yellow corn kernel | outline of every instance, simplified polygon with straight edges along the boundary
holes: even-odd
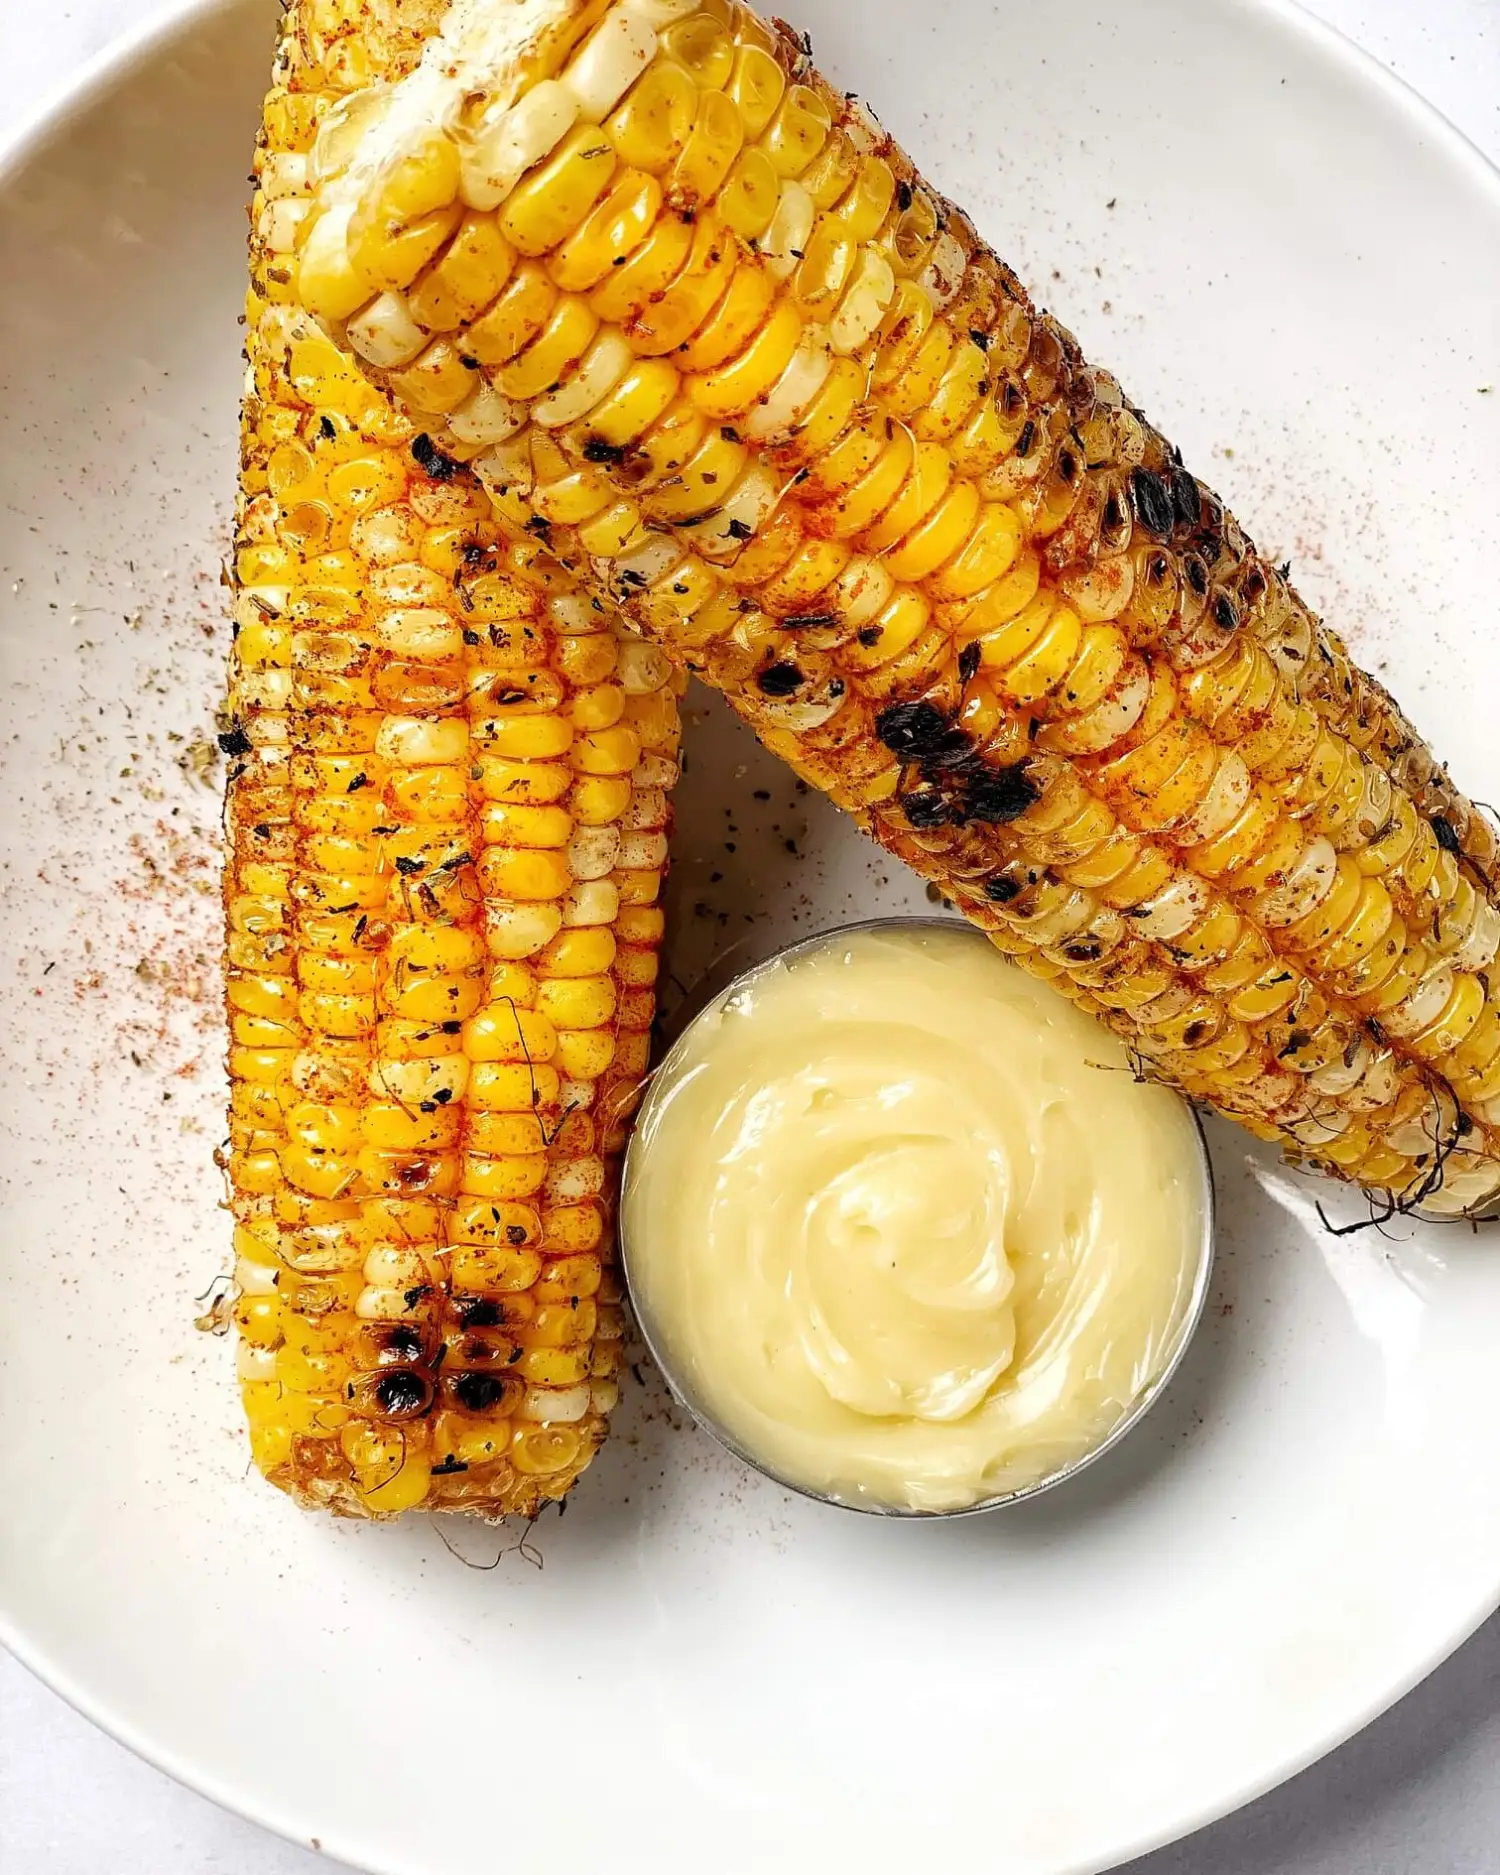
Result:
[[[511,1461],[519,1472],[529,1476],[549,1476],[566,1471],[576,1463],[582,1447],[582,1438],[572,1425],[518,1425],[513,1436],[510,1452]]]
[[[495,1201],[515,1201],[524,1199],[539,1191],[546,1180],[548,1167],[547,1155],[543,1150],[527,1154],[487,1157],[471,1152],[464,1160],[461,1189],[467,1194]]]
[[[515,266],[515,251],[505,239],[493,217],[471,213],[466,215],[444,250],[408,293],[408,304],[413,317],[426,331],[448,332],[473,319],[500,293]]]
[[[537,958],[537,969],[543,977],[581,978],[602,975],[614,965],[618,952],[615,932],[606,926],[562,931]]]
[[[548,1017],[559,1030],[584,1030],[601,1027],[610,1022],[615,1014],[618,996],[613,979],[608,974],[589,977],[546,979],[538,984],[537,999],[538,1012]]]
[[[551,159],[513,191],[498,220],[501,231],[518,252],[533,257],[547,252],[575,230],[606,189],[617,164],[610,139],[595,126],[581,125],[566,137]]]
[[[535,1155],[545,1151],[551,1142],[543,1117],[536,1112],[497,1111],[476,1113],[472,1120],[468,1140],[471,1152],[486,1158],[497,1158]]]
[[[363,203],[349,225],[349,258],[358,277],[377,290],[398,290],[410,284],[455,231],[462,217],[462,207],[455,202],[408,220],[391,217],[377,200],[367,212]]]
[[[517,1372],[530,1384],[541,1387],[570,1387],[587,1378],[590,1364],[590,1350],[571,1347],[543,1347],[526,1348],[517,1364]]]
[[[455,1288],[461,1291],[480,1293],[519,1293],[530,1289],[542,1267],[542,1257],[534,1249],[496,1245],[490,1246],[463,1243],[454,1248],[450,1256],[450,1278]],[[495,1208],[487,1199],[484,1208],[488,1211]]]
[[[616,175],[603,198],[552,255],[547,266],[555,283],[566,292],[586,292],[600,283],[641,244],[655,224],[662,207],[662,188],[653,176],[629,169]]]
[[[515,848],[492,846],[485,849],[479,860],[479,877],[485,892],[500,898],[527,901],[547,901],[561,898],[573,881],[565,856],[553,850]]]
[[[632,789],[628,775],[584,775],[577,778],[569,798],[569,807],[579,826],[605,826],[618,821],[628,808]]]
[[[578,1081],[598,1080],[612,1064],[616,1051],[616,1037],[611,1033],[598,1027],[584,1030],[558,1031],[553,1059],[561,1074],[568,1079]]]
[[[525,402],[556,386],[576,369],[598,328],[598,317],[583,300],[568,295],[559,301],[545,325],[516,357],[495,372],[495,384],[506,397]]]
[[[472,1063],[525,1062],[533,1066],[551,1062],[556,1054],[559,1039],[551,1021],[543,1013],[517,1007],[513,1002],[504,1002],[480,1010],[465,1023],[463,1031],[464,1052]]]
[[[529,1064],[523,1058],[520,1062],[476,1061],[469,1079],[470,1104],[479,1112],[529,1113],[554,1109],[560,1097],[561,1077],[555,1067],[533,1059]]]
[[[564,764],[506,760],[485,755],[475,762],[472,778],[487,799],[511,805],[548,805],[565,797],[574,780],[572,770]]]
[[[613,776],[628,775],[638,763],[641,753],[641,744],[636,732],[625,724],[578,736],[571,750],[573,765],[585,776]]]
[[[503,801],[486,808],[481,821],[483,836],[488,844],[510,847],[553,849],[565,847],[572,836],[574,829],[572,816],[561,806],[514,805]]]
[[[510,764],[547,762],[566,754],[572,745],[574,734],[571,724],[561,715],[518,715],[488,717],[475,725],[483,756],[501,759]]]
[[[557,299],[557,291],[546,272],[533,261],[520,264],[497,299],[481,317],[470,325],[464,337],[465,351],[482,365],[495,366],[509,362],[542,331]]]

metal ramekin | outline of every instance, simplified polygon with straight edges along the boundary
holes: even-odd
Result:
[[[1143,1419],[1170,1384],[1201,1321],[1211,1281],[1214,1259],[1216,1200],[1210,1157],[1201,1122],[1189,1103],[1199,1148],[1200,1196],[1203,1227],[1192,1291],[1178,1329],[1176,1342],[1160,1374],[1098,1444],[1069,1465],[1023,1488],[953,1510],[927,1510],[840,1498],[788,1479],[757,1457],[724,1428],[684,1382],[664,1354],[648,1312],[638,1305],[631,1276],[632,1248],[620,1206],[619,1250],[636,1323],[647,1349],[673,1395],[696,1423],[743,1464],[797,1495],[842,1510],[882,1517],[933,1519],[971,1517],[1030,1500],[1077,1476],[1119,1445]],[[917,916],[876,918],[827,929],[793,943],[750,966],[710,994],[680,1028],[657,1071],[665,1075],[694,1029],[710,1012],[772,968],[839,937],[875,930],[907,931],[916,928],[971,932],[982,941],[982,933],[958,918]],[[627,1183],[643,1128],[637,1123],[627,1147],[623,1171]],[[638,1121],[649,1111],[655,1080],[645,1095]]]

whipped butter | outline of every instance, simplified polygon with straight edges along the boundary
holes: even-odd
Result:
[[[1206,1183],[1194,1120],[1177,1095],[1134,1079],[1124,1047],[1052,991],[1007,962],[973,929],[925,922],[836,933],[756,971],[693,1023],[661,1068],[640,1118],[623,1196],[623,1231],[637,1311],[669,1374],[736,1446],[786,1482],[846,1501],[911,1510],[953,1510],[1023,1489],[1069,1467],[1100,1444],[1171,1362],[1189,1328],[1204,1239]]]

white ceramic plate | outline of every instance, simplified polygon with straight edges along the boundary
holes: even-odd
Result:
[[[279,1830],[393,1875],[438,1875],[551,1861],[638,1871],[984,1866],[1019,1875],[1095,1870],[1200,1824],[1286,1776],[1361,1725],[1446,1654],[1500,1600],[1500,1469],[1493,1463],[1500,1250],[1436,1229],[1330,1237],[1316,1223],[1312,1191],[1218,1132],[1223,1250],[1208,1321],[1167,1401],[1113,1459],[1033,1506],[959,1526],[908,1525],[823,1511],[747,1476],[647,1388],[632,1390],[616,1439],[569,1510],[487,1574],[464,1569],[425,1520],[372,1531],[308,1519],[247,1475],[226,1346],[193,1334],[194,1299],[222,1266],[226,1235],[209,1154],[219,1134],[214,791],[195,778],[223,651],[217,578],[231,488],[244,177],[275,7],[260,1],[198,9],[105,72],[10,158],[0,190],[0,801],[0,1043],[5,1093],[0,1311],[0,1634],[75,1702],[161,1766]],[[1479,159],[1411,97],[1296,12],[1220,1],[801,1],[826,67],[866,95],[1251,520],[1398,691],[1476,793],[1500,799],[1492,713],[1500,419],[1500,185]],[[673,972],[687,985],[733,943],[741,960],[830,921],[924,902],[706,706],[680,808]],[[450,1539],[473,1561],[495,1558],[495,1539],[463,1529]]]

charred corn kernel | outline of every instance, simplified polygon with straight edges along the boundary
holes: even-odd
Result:
[[[802,46],[731,0],[659,18],[618,0],[600,7],[597,43],[635,48],[616,88],[597,89],[597,51],[557,49],[512,114],[545,127],[510,172],[493,162],[460,214],[489,210],[529,250],[495,304],[450,331],[418,322],[424,344],[447,335],[495,379],[539,344],[533,376],[513,376],[515,428],[475,467],[508,531],[541,514],[550,544],[659,646],[706,673],[766,740],[988,927],[999,942],[1250,1127],[1345,1175],[1441,1206],[1417,1138],[1440,1060],[1491,1024],[1497,839],[1400,717],[1107,376],[1096,372],[853,104],[809,70]],[[560,847],[487,848],[478,873],[508,867],[558,923],[492,921],[489,954],[535,958],[559,1074],[623,1074],[645,1031],[630,1000],[651,973],[545,967],[559,940],[610,927],[656,896],[665,819],[608,788],[677,736],[675,698],[658,683],[637,712],[629,662],[611,648],[609,670],[570,650],[569,681],[600,692],[573,708],[565,747],[494,747],[497,760],[566,763],[581,781],[564,800],[580,831]],[[314,178],[298,282],[336,332],[361,278],[364,318],[394,262],[342,223],[339,189]],[[1466,1111],[1465,1155],[1481,1172],[1452,1180],[1449,1208],[1500,1190],[1499,1119]],[[1344,1056],[1373,1023],[1386,1036],[1373,1106]],[[325,500],[323,465],[289,452],[277,470],[310,508]],[[378,224],[454,212],[435,183]],[[366,376],[389,387],[393,370],[365,358]],[[274,992],[245,1019],[276,1021]]]
[[[629,370],[629,345],[596,336],[600,314],[575,296],[613,270],[584,256],[591,239],[633,253],[663,206],[661,187],[619,167],[596,124],[532,108],[527,136],[548,135],[529,200],[506,183],[506,224],[461,196],[471,172],[493,181],[502,155],[493,144],[470,164],[436,131],[363,173],[357,198],[323,222],[311,185],[345,175],[361,112],[332,113],[351,83],[378,78],[379,62],[350,13],[330,39],[311,0],[290,7],[271,99],[254,228],[233,666],[222,738],[231,766],[225,906],[239,1364],[255,1462],[302,1502],[375,1517],[417,1507],[529,1512],[566,1491],[599,1442],[610,1396],[589,1391],[604,1220],[593,1208],[544,1264],[542,1207],[594,1199],[609,1178],[592,1114],[613,1047],[620,894],[608,877],[580,886],[566,855],[609,833],[617,860],[642,742],[625,713],[673,681],[661,652],[635,643],[627,682],[616,681],[618,625],[495,530],[479,485],[453,463],[506,440],[526,416],[489,378],[582,415]],[[456,458],[366,382],[355,363],[383,372],[429,414],[452,413]],[[627,832],[653,835],[665,824],[675,742]],[[290,265],[325,319],[350,318],[345,354],[304,319],[285,280]],[[541,256],[565,237],[578,278],[553,277]],[[653,953],[661,931],[633,922],[631,955]]]

